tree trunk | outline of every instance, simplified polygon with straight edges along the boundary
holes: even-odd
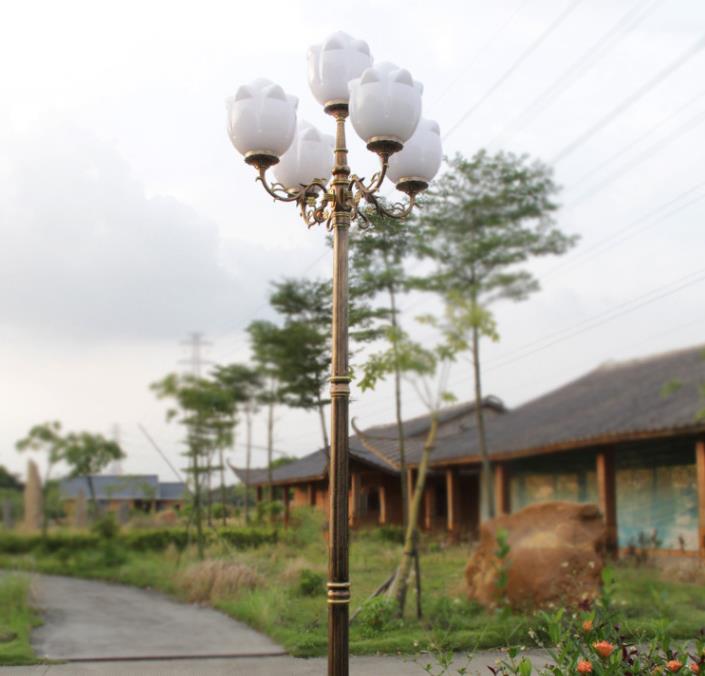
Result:
[[[97,517],[98,509],[93,479],[91,474],[87,474],[86,477],[88,485],[90,495],[91,503],[91,522],[95,521]]]
[[[209,452],[207,458],[206,476],[207,498],[207,523],[208,527],[213,527],[212,518],[212,505],[213,501],[212,488],[212,478],[213,456],[213,452]]]
[[[252,434],[252,411],[249,402],[246,411],[246,464],[245,483],[244,506],[244,514],[245,522],[248,526],[250,521],[249,512],[250,490],[250,470],[251,466]]]
[[[326,459],[329,459],[329,440],[327,428],[325,415],[324,406],[319,396],[317,404],[322,432],[323,441],[324,447],[324,452]]]
[[[221,445],[219,448],[220,478],[221,505],[222,509],[222,525],[227,526],[227,516],[226,512],[227,508],[227,493],[225,483],[224,462],[223,449]],[[233,444],[234,446],[235,437],[233,432]]]
[[[44,481],[41,487],[41,497],[42,501],[41,508],[42,515],[41,530],[41,536],[44,541],[46,539],[48,532],[48,525],[49,521],[48,514],[48,506],[47,502],[48,494],[49,481],[52,465],[48,464]]]
[[[472,327],[472,356],[474,375],[475,409],[475,415],[477,435],[482,463],[482,492],[485,502],[485,509],[488,518],[494,518],[495,514],[494,503],[494,490],[487,446],[484,416],[481,377],[479,341],[480,341],[479,330],[477,326]]]
[[[273,440],[274,418],[274,404],[270,402],[268,409],[267,432],[267,446],[268,490],[268,498],[270,513],[270,522],[273,522],[274,516],[272,509],[273,497],[273,470],[272,466],[273,454]]]
[[[409,514],[409,503],[406,473],[405,450],[405,442],[403,428],[401,394],[401,372],[398,361],[398,348],[395,337],[392,347],[394,353],[395,369],[394,377],[395,395],[395,411],[397,430],[397,436],[399,455],[399,464],[401,483],[402,515],[402,520],[403,529],[406,530],[408,524]],[[391,313],[391,321],[395,336],[398,329],[395,291],[393,286],[389,286],[389,290]]]
[[[424,492],[430,456],[435,444],[438,426],[437,413],[435,410],[431,415],[431,423],[424,446],[421,460],[418,471],[413,497],[410,504],[409,520],[407,525],[402,557],[395,577],[387,592],[387,597],[397,600],[399,616],[403,616],[409,580],[416,553],[416,546],[418,535],[418,519]]]
[[[198,460],[199,448],[199,442],[197,438],[192,438],[192,445],[191,449],[192,457],[192,465],[194,480],[194,492],[193,496],[197,536],[197,544],[199,561],[204,559],[204,545],[201,502],[201,491],[200,468]]]

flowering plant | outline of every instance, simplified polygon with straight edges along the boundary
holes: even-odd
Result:
[[[570,674],[593,674],[597,676],[636,676],[656,674],[694,674],[705,673],[705,631],[701,630],[699,638],[677,647],[664,635],[647,642],[629,641],[622,635],[613,606],[613,580],[608,569],[603,576],[603,592],[596,601],[584,600],[573,613],[563,608],[553,612],[541,612],[542,628],[540,633],[530,632],[537,644],[547,652],[544,664],[535,664],[517,648],[507,649],[507,656],[490,669],[495,676],[529,676],[534,673],[544,676],[566,676]]]

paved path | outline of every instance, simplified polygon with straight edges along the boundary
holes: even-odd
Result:
[[[218,676],[324,676],[327,672],[325,658],[299,659],[286,656],[279,657],[243,658],[188,660],[169,660],[157,661],[73,663],[60,665],[40,665],[32,667],[12,667],[0,668],[1,676]],[[417,662],[412,658],[388,657],[352,657],[350,672],[351,676],[424,676],[423,666],[430,660],[422,657]],[[468,673],[489,676],[488,664],[493,666],[500,653],[489,651],[480,654],[473,659]],[[535,664],[543,664],[541,654],[532,654]],[[457,668],[466,666],[466,659],[458,659]],[[457,672],[453,669],[448,676]]]
[[[56,660],[78,660],[149,657],[178,657],[280,655],[284,653],[283,649],[265,636],[213,609],[177,603],[158,593],[125,586],[55,576],[36,576],[33,587],[45,624],[32,633],[32,644],[38,656]]]
[[[33,632],[32,641],[37,655],[54,660],[66,660],[68,663],[25,667],[0,667],[2,676],[269,676],[321,676],[327,672],[325,658],[299,659],[285,655],[280,647],[264,636],[212,609],[176,603],[157,593],[106,583],[51,576],[35,576],[33,583],[37,602],[43,613],[45,624]],[[351,657],[350,676],[424,676],[423,668],[432,658],[423,656],[417,659],[410,657]],[[472,674],[489,674],[487,666],[495,663],[501,653],[488,651],[476,655],[469,667]],[[466,658],[458,658],[457,667],[468,666]],[[534,655],[540,662],[542,655]]]

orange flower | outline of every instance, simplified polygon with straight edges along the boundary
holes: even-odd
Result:
[[[667,661],[666,666],[669,672],[674,673],[679,671],[683,667],[683,663],[678,660],[673,660]]]
[[[689,667],[691,671],[692,672],[696,674],[700,673],[700,666],[696,663],[692,662],[694,663],[690,663]]]
[[[583,621],[582,626],[583,630],[587,633],[593,630],[593,621],[590,619]]]
[[[587,674],[592,673],[592,665],[590,661],[584,660],[579,660],[577,666],[577,672],[581,674]]]
[[[601,657],[606,658],[610,656],[614,649],[613,645],[607,641],[604,640],[593,644],[593,647],[595,650]]]

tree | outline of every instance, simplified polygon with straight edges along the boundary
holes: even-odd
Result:
[[[408,292],[410,279],[404,264],[415,252],[413,232],[408,223],[381,215],[371,216],[372,227],[365,230],[356,229],[351,232],[351,274],[354,288],[359,296],[373,302],[383,300],[373,311],[377,318],[383,320],[381,332],[389,347],[385,352],[373,354],[362,367],[363,376],[359,384],[362,390],[370,389],[377,380],[391,374],[394,379],[394,394],[401,487],[403,523],[406,527],[409,508],[406,475],[405,440],[403,430],[402,405],[402,377],[404,373],[414,371],[415,358],[418,354],[417,346],[412,345],[407,334],[403,330],[400,323],[398,304],[399,295]]]
[[[473,369],[477,439],[482,459],[483,492],[487,516],[494,517],[494,502],[482,404],[480,342],[482,337],[499,338],[489,306],[500,300],[522,301],[539,289],[539,282],[532,273],[521,266],[535,257],[564,254],[576,241],[576,237],[564,234],[555,225],[553,215],[558,207],[554,199],[558,189],[552,178],[552,170],[543,163],[509,153],[499,152],[493,155],[481,149],[470,160],[458,155],[447,162],[447,170],[428,192],[416,226],[418,253],[434,263],[435,269],[431,275],[416,282],[418,287],[440,294],[446,307],[445,325],[447,337],[456,342],[455,348],[470,350]]]
[[[63,444],[62,460],[70,467],[70,477],[85,477],[88,485],[90,495],[92,516],[95,518],[98,512],[93,476],[99,473],[111,463],[124,458],[125,454],[116,442],[105,438],[101,435],[87,432],[66,434]]]
[[[249,476],[251,465],[252,431],[252,418],[257,409],[263,386],[261,374],[251,365],[234,363],[229,365],[215,367],[214,378],[231,393],[234,405],[234,424],[238,423],[238,413],[240,409],[244,412],[246,427],[246,464],[244,510],[245,522],[249,525]],[[223,519],[225,523],[225,508],[226,492],[223,473],[223,460],[221,447],[221,496],[223,504]]]
[[[271,502],[273,497],[272,474],[273,445],[274,441],[274,414],[275,406],[282,401],[282,388],[280,380],[280,371],[281,355],[283,350],[281,332],[277,326],[271,322],[263,320],[258,320],[251,323],[247,329],[250,336],[250,342],[256,369],[262,384],[259,393],[259,403],[267,407],[267,441],[268,501]]]
[[[222,446],[231,444],[235,406],[231,392],[215,380],[189,375],[170,374],[150,387],[161,398],[171,399],[175,405],[167,411],[167,421],[176,419],[187,429],[186,454],[190,462],[188,470],[193,482],[192,500],[196,524],[198,554],[200,559],[204,559],[203,516],[202,512],[203,478],[210,470],[210,464],[213,453]]]
[[[45,452],[47,456],[47,463],[42,488],[42,535],[46,537],[48,526],[48,514],[47,501],[50,478],[52,470],[56,464],[62,460],[64,450],[65,440],[61,433],[61,423],[57,421],[52,421],[33,426],[25,437],[16,442],[16,449],[21,452],[28,450],[32,451]]]
[[[408,375],[413,374],[410,380],[419,397],[429,412],[430,422],[417,472],[413,496],[410,501],[401,558],[396,571],[387,584],[382,586],[380,590],[386,589],[386,597],[396,602],[398,615],[403,617],[409,582],[414,561],[416,562],[418,612],[420,616],[420,573],[418,545],[419,532],[418,523],[432,451],[435,447],[438,429],[438,419],[441,406],[455,399],[446,389],[450,364],[456,356],[452,346],[445,341],[431,351],[405,338],[399,342],[396,352],[388,351],[382,360],[371,359],[369,364],[381,363],[381,368],[369,368],[365,374],[369,381],[369,386],[374,387],[378,380],[389,372],[395,362],[400,363],[403,367],[402,371]],[[435,375],[438,381],[434,389],[431,379]],[[371,440],[366,440],[369,447]]]
[[[11,473],[4,465],[0,465],[0,489],[7,489],[17,491],[22,491],[22,484],[15,474]]]
[[[279,349],[277,354],[282,402],[291,407],[317,411],[321,427],[324,452],[328,455],[329,441],[325,410],[330,401],[324,394],[330,371],[330,331],[332,311],[332,288],[330,283],[306,279],[286,279],[273,284],[274,290],[270,297],[271,306],[285,319],[283,325],[279,330]]]

